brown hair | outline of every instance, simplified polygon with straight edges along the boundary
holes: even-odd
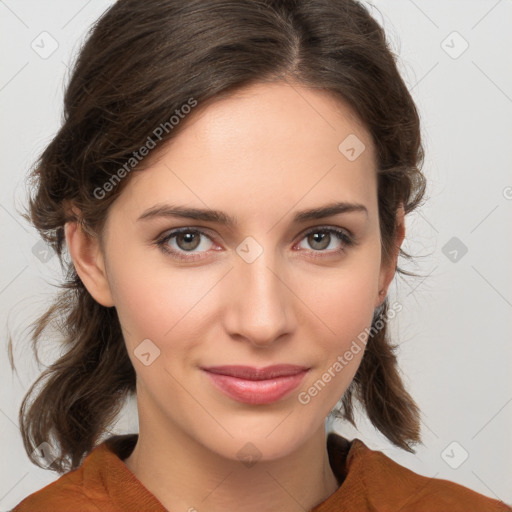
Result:
[[[158,146],[176,136],[185,123],[172,124],[167,121],[193,98],[201,107],[254,82],[285,80],[328,91],[334,96],[349,103],[372,137],[376,150],[378,169],[378,200],[383,258],[388,259],[395,246],[397,208],[403,203],[406,215],[419,205],[425,192],[425,180],[420,170],[423,159],[418,111],[396,67],[396,57],[388,47],[384,31],[361,4],[352,0],[118,0],[97,20],[77,58],[65,95],[63,125],[35,164],[31,174],[32,191],[26,216],[35,226],[44,240],[58,253],[67,278],[50,308],[32,324],[32,343],[37,356],[37,345],[50,326],[59,328],[66,353],[44,371],[28,391],[21,406],[19,416],[24,445],[33,463],[39,464],[31,452],[44,441],[60,450],[50,469],[61,472],[76,468],[97,443],[119,412],[125,398],[135,393],[136,374],[127,353],[116,309],[103,307],[90,296],[64,252],[64,223],[77,220],[91,233],[100,236],[110,205],[122,191],[130,176],[112,181],[126,163],[162,126]],[[411,444],[420,442],[419,410],[402,383],[394,351],[383,327],[370,335],[361,364],[336,413],[354,424],[353,398],[358,399],[373,424],[395,445],[412,452]],[[388,311],[388,298],[374,316],[374,322]],[[137,173],[150,163],[149,156],[136,166]],[[105,193],[97,193],[107,181],[115,184]],[[71,214],[69,204],[77,205],[80,219]],[[412,257],[400,248],[400,256]],[[397,272],[412,275],[397,267]]]

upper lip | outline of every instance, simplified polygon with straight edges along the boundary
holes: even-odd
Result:
[[[249,380],[264,380],[287,376],[292,376],[310,369],[306,367],[289,364],[279,364],[261,368],[257,368],[249,366],[235,365],[230,365],[206,367],[202,367],[202,369],[211,373],[224,375]]]

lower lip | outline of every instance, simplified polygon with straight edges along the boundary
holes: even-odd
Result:
[[[209,372],[205,372],[213,384],[217,388],[230,398],[243,403],[252,404],[267,404],[275,402],[284,397],[299,386],[307,372],[307,369],[297,374],[264,380],[248,380]]]

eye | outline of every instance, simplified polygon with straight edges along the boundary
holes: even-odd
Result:
[[[171,231],[155,243],[166,253],[171,254],[179,259],[190,261],[198,258],[192,256],[197,256],[196,250],[199,249],[199,252],[207,252],[213,244],[212,239],[204,232],[200,230],[185,227]],[[203,244],[202,238],[209,241]]]
[[[345,251],[347,247],[354,245],[356,244],[352,236],[343,230],[331,227],[315,227],[304,234],[303,240],[305,239],[307,243],[313,250],[308,252],[316,253],[320,252],[322,254],[314,255],[314,257],[323,257],[326,249],[334,243],[335,247],[327,251],[327,255],[334,254],[338,254]]]
[[[215,245],[211,237],[203,231],[195,228],[184,227],[171,231],[156,241],[156,245],[165,253],[182,260],[193,261],[203,258],[199,253],[205,253],[212,249]],[[344,252],[346,248],[356,244],[355,240],[352,235],[341,229],[332,227],[315,227],[306,232],[301,240],[306,240],[308,244],[312,249],[308,249],[303,247],[299,250],[305,250],[311,253],[313,257],[323,257]],[[327,250],[334,243],[335,247]],[[221,250],[217,248],[215,250]]]

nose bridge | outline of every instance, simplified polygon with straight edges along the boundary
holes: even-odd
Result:
[[[282,264],[276,252],[269,248],[265,248],[249,236],[237,248],[238,255],[232,277],[236,282],[233,294],[230,299],[231,321],[229,328],[232,334],[238,334],[258,345],[266,345],[270,344],[290,327],[291,314],[290,307],[290,292],[284,284],[285,279],[281,272]]]

